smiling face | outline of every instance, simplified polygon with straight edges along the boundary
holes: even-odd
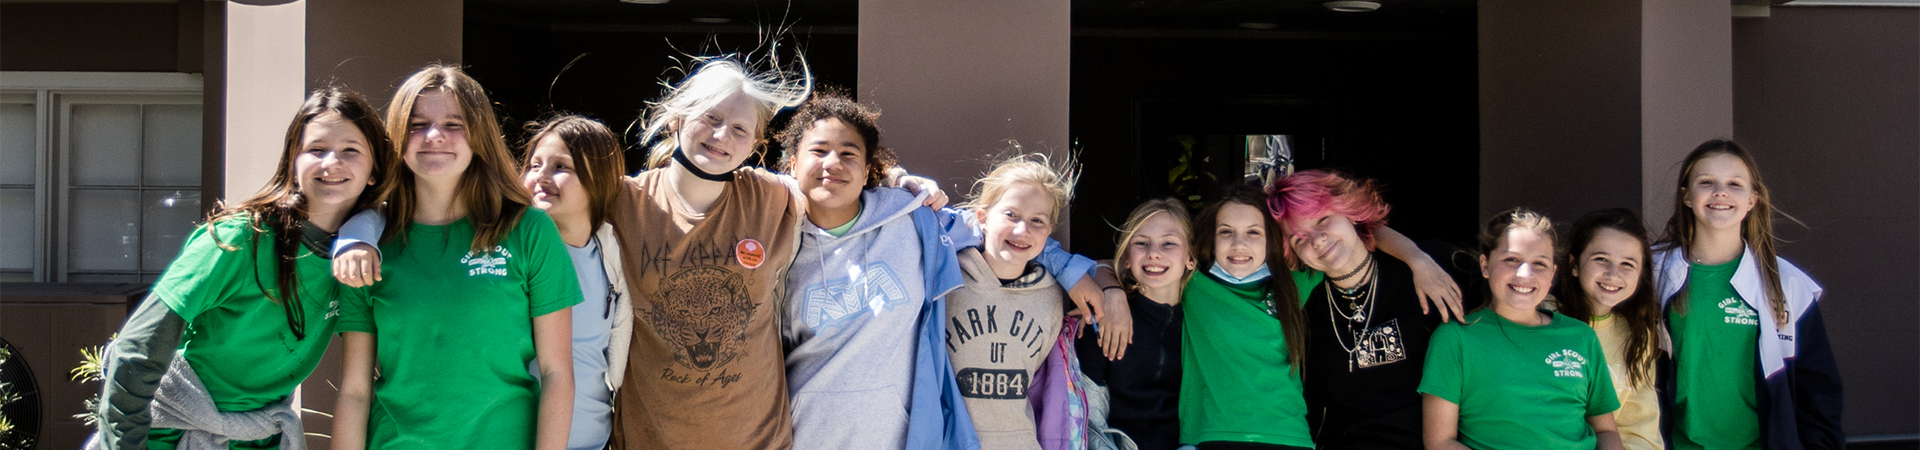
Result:
[[[454,96],[442,89],[423,90],[416,99],[408,120],[408,135],[403,157],[405,164],[422,181],[430,183],[456,183],[472,161],[473,152],[467,141],[467,119],[463,114]]]
[[[1317,215],[1304,217],[1290,217],[1285,225],[1289,244],[1294,254],[1306,265],[1316,270],[1336,275],[1350,273],[1364,263],[1366,254],[1370,251],[1357,233],[1353,222],[1344,215],[1335,213],[1330,209]]]
[[[1236,277],[1244,277],[1252,274],[1266,263],[1268,230],[1265,225],[1265,213],[1253,206],[1232,202],[1221,206],[1217,214],[1217,225],[1213,231],[1215,263],[1228,273]]]
[[[1054,218],[1050,216],[1055,207],[1053,199],[1044,189],[1030,182],[1013,182],[1004,190],[999,199],[981,213],[985,258],[995,273],[1003,278],[1013,278],[1023,272],[1027,263],[1040,253],[1051,231]]]
[[[1164,212],[1152,216],[1142,223],[1129,241],[1126,261],[1122,261],[1130,276],[1146,290],[1177,288],[1187,275],[1196,264],[1189,251],[1187,230],[1175,219]]]
[[[310,216],[326,216],[342,214],[351,209],[363,191],[376,181],[371,177],[375,156],[369,152],[369,139],[353,124],[334,112],[319,115],[305,125],[302,133],[299,153],[292,159],[292,172],[295,176]]]
[[[573,157],[563,140],[558,135],[548,134],[539,140],[528,160],[527,168],[520,183],[532,196],[532,206],[544,210],[557,222],[568,220],[588,220],[589,208],[588,195],[580,180]]]
[[[1586,297],[1587,302],[1596,315],[1605,315],[1615,306],[1631,297],[1637,289],[1646,258],[1643,252],[1644,244],[1630,234],[1611,228],[1601,228],[1596,230],[1582,253],[1575,256],[1573,273]]]
[[[1724,153],[1718,153],[1701,159],[1693,165],[1686,191],[1686,204],[1702,228],[1737,231],[1755,205],[1756,197],[1752,189],[1750,170],[1737,156]]]
[[[676,128],[676,139],[687,158],[703,172],[714,174],[728,173],[740,167],[752,152],[756,134],[761,128],[760,118],[754,111],[754,100],[742,92],[736,92],[727,97],[705,112],[682,117]]]
[[[1551,287],[1555,269],[1553,241],[1533,230],[1515,227],[1507,230],[1494,248],[1480,258],[1483,277],[1487,278],[1495,299],[1494,306],[1503,316],[1514,317],[1532,313],[1545,298]]]
[[[799,148],[792,161],[792,173],[808,201],[808,211],[832,211],[858,207],[860,194],[867,181],[867,152],[863,139],[856,130],[837,118],[816,120],[803,135]]]

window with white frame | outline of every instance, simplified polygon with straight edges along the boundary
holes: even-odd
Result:
[[[202,103],[200,76],[184,74],[52,73],[9,72],[0,77],[0,158],[7,162],[0,165],[0,281],[81,282],[152,282],[165,269],[202,215]]]

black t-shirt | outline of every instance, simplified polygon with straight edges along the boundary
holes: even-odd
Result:
[[[1416,390],[1422,376],[1429,338],[1441,322],[1438,313],[1423,313],[1410,266],[1380,251],[1372,255],[1379,266],[1379,277],[1371,307],[1356,314],[1348,301],[1337,298],[1330,303],[1329,280],[1313,288],[1305,306],[1308,335],[1303,379],[1309,411],[1309,424],[1320,449],[1421,449],[1421,397]],[[1447,261],[1444,254],[1433,255],[1437,261]],[[1349,318],[1364,315],[1364,320]],[[1466,281],[1455,275],[1456,282]]]
[[[1178,399],[1181,385],[1181,337],[1182,315],[1180,306],[1157,303],[1135,292],[1129,292],[1128,301],[1133,321],[1134,334],[1124,357],[1117,361],[1108,361],[1100,348],[1097,334],[1090,328],[1076,341],[1076,349],[1084,372],[1095,382],[1107,386],[1111,401],[1108,425],[1128,434],[1142,450],[1170,450],[1179,447]]]

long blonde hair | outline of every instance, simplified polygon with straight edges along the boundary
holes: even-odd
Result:
[[[1136,289],[1137,280],[1133,279],[1129,265],[1130,257],[1132,252],[1130,243],[1149,219],[1162,215],[1171,218],[1181,228],[1185,241],[1187,262],[1194,262],[1196,248],[1193,242],[1193,226],[1192,221],[1182,201],[1170,197],[1145,201],[1131,212],[1121,228],[1121,235],[1116,244],[1117,249],[1114,258],[1116,276],[1121,285],[1130,290]],[[1188,269],[1181,280],[1180,286],[1184,286],[1197,270]]]
[[[756,154],[764,147],[764,134],[768,123],[779,110],[799,106],[811,93],[814,83],[804,58],[797,58],[798,71],[787,71],[776,67],[756,72],[730,56],[698,58],[698,67],[677,85],[665,85],[665,92],[660,101],[650,103],[646,114],[641,120],[646,126],[638,143],[653,142],[647,163],[650,168],[664,167],[679,146],[675,130],[684,124],[687,118],[704,113],[736,93],[743,93],[755,100],[756,128],[752,133]]]
[[[1021,153],[1016,144],[1009,156],[1000,158],[985,176],[975,182],[970,197],[960,208],[977,211],[985,211],[1001,198],[1010,187],[1017,183],[1026,182],[1041,188],[1055,203],[1047,216],[1054,225],[1060,223],[1077,183],[1079,172],[1076,161],[1070,156],[1057,161],[1043,153]]]
[[[463,202],[475,234],[469,249],[476,252],[490,251],[513,229],[530,202],[530,195],[519,186],[515,160],[511,156],[492,108],[491,102],[479,84],[457,67],[435,63],[427,65],[408,77],[396,92],[387,110],[386,120],[387,134],[398,154],[404,159],[409,133],[409,121],[418,97],[427,90],[441,90],[454,98],[465,121],[466,140],[473,154],[470,162],[460,179],[456,201]],[[390,221],[382,241],[405,235],[413,223],[412,217],[418,200],[414,191],[417,181],[411,169],[395,171],[387,211]]]

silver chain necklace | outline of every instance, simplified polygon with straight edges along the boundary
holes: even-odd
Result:
[[[1360,342],[1370,330],[1373,306],[1377,293],[1378,274],[1369,267],[1368,281],[1364,301],[1353,303],[1360,296],[1356,292],[1351,299],[1353,314],[1346,313],[1338,304],[1336,297],[1348,298],[1344,295],[1336,295],[1333,281],[1326,282],[1329,307],[1333,313],[1329,315],[1330,326],[1333,328],[1337,343],[1349,354],[1349,373],[1354,372],[1358,359],[1358,352],[1364,349]],[[1353,345],[1349,346],[1341,335],[1341,325],[1335,316],[1347,319],[1345,329],[1353,338]],[[1356,332],[1354,327],[1356,323],[1360,326]]]

